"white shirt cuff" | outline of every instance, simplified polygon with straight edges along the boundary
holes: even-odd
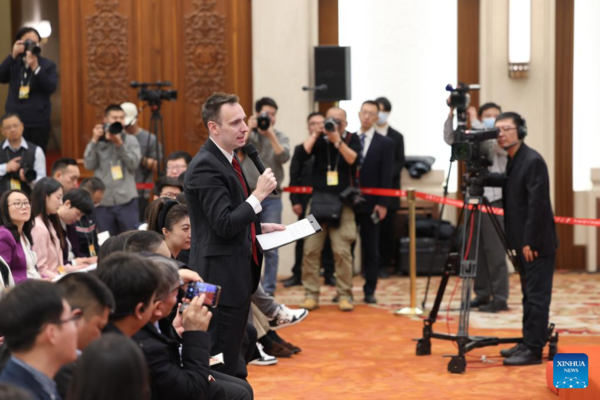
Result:
[[[252,207],[256,214],[260,213],[262,211],[262,207],[259,201],[254,195],[250,195],[246,200]]]
[[[34,74],[37,75],[41,69],[41,66],[39,66],[34,70]]]

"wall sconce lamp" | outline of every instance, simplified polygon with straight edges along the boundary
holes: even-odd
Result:
[[[529,75],[531,56],[531,0],[509,0],[508,24],[508,70],[510,78],[527,78]]]
[[[44,44],[51,35],[52,31],[52,29],[50,21],[45,20],[41,20],[39,21],[32,21],[28,22],[23,26],[29,26],[35,28],[39,33],[41,37]]]

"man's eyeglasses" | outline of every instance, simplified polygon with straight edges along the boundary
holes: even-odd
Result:
[[[500,131],[505,132],[507,132],[514,129],[518,129],[514,126],[501,126],[503,127],[499,127]]]
[[[18,209],[22,209],[29,208],[31,207],[31,203],[30,201],[27,201],[23,202],[15,202],[7,205],[9,206],[13,206]]]
[[[68,319],[54,321],[53,324],[61,325],[69,322],[75,322],[81,319],[82,317],[82,313],[80,312],[75,312],[71,317],[67,318]]]
[[[188,167],[187,166],[179,165],[175,165],[173,166],[168,166],[167,165],[166,170],[173,171],[184,170]]]
[[[12,125],[8,125],[2,128],[4,130],[9,131],[14,129],[18,129],[21,125],[22,124],[14,124]]]

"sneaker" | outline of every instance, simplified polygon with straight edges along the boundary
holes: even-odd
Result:
[[[265,353],[262,344],[258,343],[256,343],[259,352],[261,357],[253,360],[248,363],[252,365],[263,366],[275,365],[278,361],[277,358],[269,355]]]
[[[311,311],[317,309],[319,306],[318,301],[315,299],[311,298],[307,298],[300,304],[300,308],[305,309]]]
[[[339,309],[342,311],[353,311],[354,308],[352,303],[349,300],[345,299],[341,299],[339,302]]]
[[[269,322],[270,329],[275,331],[279,329],[294,325],[302,321],[307,316],[309,312],[305,309],[291,309],[282,304],[278,308],[278,309],[274,317]]]

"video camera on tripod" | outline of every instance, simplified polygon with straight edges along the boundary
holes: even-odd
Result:
[[[153,104],[158,103],[164,100],[167,101],[173,101],[177,100],[177,90],[164,90],[160,88],[165,87],[170,87],[171,83],[168,81],[157,81],[154,83],[150,83],[133,81],[130,83],[130,87],[135,88],[139,88],[138,95],[139,100],[148,102],[149,104]]]

